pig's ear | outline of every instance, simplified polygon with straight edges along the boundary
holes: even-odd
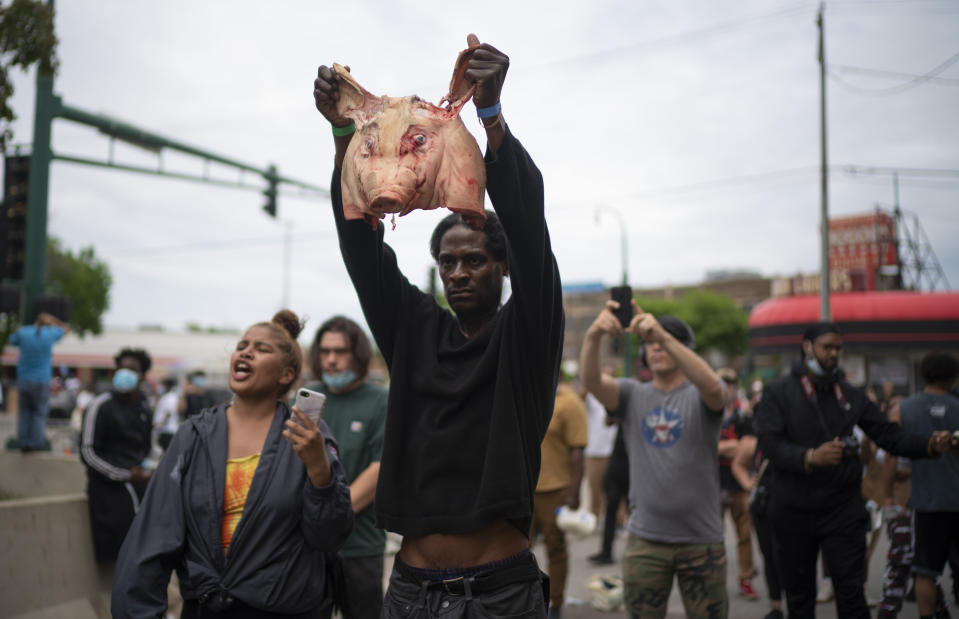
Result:
[[[341,115],[352,119],[361,127],[380,112],[381,104],[381,98],[373,95],[359,85],[346,68],[334,62],[333,68],[340,80],[339,89],[339,98],[337,110]]]
[[[461,215],[471,228],[477,229],[481,228],[486,216],[483,207],[486,183],[485,166],[482,155],[475,140],[459,119],[452,121],[459,124],[459,131],[447,139],[440,166],[436,175],[434,194],[432,204],[445,207]]]
[[[444,101],[448,103],[449,108],[455,115],[467,103],[474,93],[475,89],[475,85],[467,80],[465,76],[467,65],[478,44],[476,46],[472,46],[467,49],[460,52],[455,63],[448,93],[441,103]]]

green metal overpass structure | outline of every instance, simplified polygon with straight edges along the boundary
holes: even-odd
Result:
[[[259,167],[242,162],[100,115],[88,112],[66,103],[53,91],[54,77],[37,72],[35,110],[32,150],[29,161],[23,265],[23,279],[3,282],[20,289],[20,317],[28,319],[38,298],[44,295],[46,283],[47,226],[50,165],[55,160],[149,174],[225,186],[261,190],[265,198],[263,209],[272,217],[276,217],[276,201],[280,184],[298,188],[311,197],[329,199],[329,192],[324,188],[281,175],[275,166]],[[53,121],[57,118],[93,127],[112,140],[120,140],[146,149],[158,154],[165,149],[172,150],[239,171],[240,175],[237,181],[210,178],[205,169],[202,175],[164,171],[160,160],[155,168],[122,164],[113,161],[112,151],[107,161],[54,153],[51,144],[51,129]],[[245,173],[261,178],[265,186],[244,182],[243,177]]]

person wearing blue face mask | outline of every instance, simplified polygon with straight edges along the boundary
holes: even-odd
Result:
[[[322,415],[337,441],[350,489],[351,500],[356,517],[353,531],[342,550],[345,591],[343,619],[379,618],[382,599],[383,561],[385,546],[385,531],[376,527],[373,505],[379,471],[386,416],[387,390],[383,386],[370,384],[367,379],[372,350],[369,340],[357,323],[343,316],[333,316],[319,327],[310,349],[309,360],[313,374],[323,382],[307,385],[308,389],[323,392],[327,397]]]
[[[843,337],[838,324],[825,322],[811,324],[802,335],[802,357],[794,363],[791,372],[768,383],[754,415],[760,450],[769,459],[776,484],[767,508],[778,546],[776,551],[790,619],[814,618],[816,601],[816,558],[820,548],[832,579],[838,616],[858,619],[870,616],[863,589],[866,553],[865,534],[868,517],[861,491],[863,465],[853,428],[858,425],[868,437],[890,454],[916,458],[936,458],[951,448],[950,432],[913,433],[892,422],[864,393],[847,382],[839,365]]]
[[[185,420],[203,411],[204,409],[212,407],[215,403],[212,397],[206,388],[206,376],[204,370],[196,370],[188,374],[185,383],[181,389],[177,409],[180,415],[181,420]]]
[[[87,470],[87,493],[96,562],[108,567],[114,563],[147,486],[151,472],[140,464],[149,454],[151,448],[152,414],[149,402],[139,387],[152,362],[145,350],[125,348],[116,355],[112,390],[96,396],[87,408],[83,418],[80,453]],[[107,569],[103,577],[110,577]]]

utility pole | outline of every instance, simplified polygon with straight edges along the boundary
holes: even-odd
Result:
[[[47,266],[47,237],[49,168],[53,155],[51,145],[51,123],[56,105],[53,89],[54,75],[37,70],[33,140],[29,171],[27,198],[26,233],[24,252],[24,276],[21,303],[22,310],[21,321],[25,322],[34,320],[32,314],[35,301],[44,294]],[[48,0],[47,5],[54,10],[54,0]]]
[[[824,3],[821,2],[817,17],[817,24],[819,31],[820,92],[821,140],[821,246],[820,250],[821,270],[820,297],[820,321],[831,321],[830,296],[829,235],[828,202],[828,170],[827,147],[827,119],[825,74],[826,68],[824,41]]]

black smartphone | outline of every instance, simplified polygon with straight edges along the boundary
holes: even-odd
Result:
[[[632,299],[632,291],[630,286],[616,286],[611,288],[611,299],[619,303],[619,309],[614,312],[620,323],[624,328],[628,327],[633,316]]]

